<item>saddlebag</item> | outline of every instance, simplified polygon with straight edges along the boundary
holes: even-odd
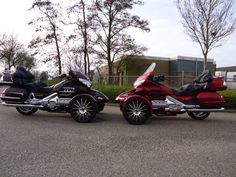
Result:
[[[203,108],[220,108],[224,106],[225,104],[224,98],[216,92],[209,92],[205,91],[207,92],[202,92],[197,95],[197,97],[196,97],[198,102],[202,109]]]
[[[26,90],[22,88],[7,88],[7,89],[3,91],[1,98],[2,101],[14,103],[21,103],[25,101],[26,101],[27,97],[28,99],[28,94]]]

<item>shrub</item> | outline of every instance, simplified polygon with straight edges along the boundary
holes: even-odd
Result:
[[[236,109],[236,90],[224,90],[226,91],[221,91],[220,94],[224,97],[226,104],[225,108],[228,109]]]
[[[109,98],[110,102],[115,103],[115,98],[121,93],[131,89],[133,87],[131,86],[127,86],[129,85],[124,86],[110,85],[104,85],[97,84],[93,85],[93,88],[100,91],[105,94]]]

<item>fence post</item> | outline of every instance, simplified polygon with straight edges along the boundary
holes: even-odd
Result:
[[[184,71],[182,71],[182,80],[181,78],[182,81],[182,85],[184,85]]]
[[[225,71],[225,77],[224,75],[225,80],[224,78],[225,82],[227,82],[227,79],[228,75],[227,77],[228,71]]]
[[[119,75],[119,86],[122,86],[122,72],[120,72]]]

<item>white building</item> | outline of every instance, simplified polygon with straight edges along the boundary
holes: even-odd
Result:
[[[215,75],[218,76],[223,77],[227,83],[228,90],[229,89],[236,89],[236,66],[233,66],[229,67],[222,67],[216,68],[216,71]]]

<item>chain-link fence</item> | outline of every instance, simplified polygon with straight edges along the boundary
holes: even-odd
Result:
[[[100,77],[93,79],[94,84],[95,83],[104,84],[120,85],[133,85],[133,84],[138,77],[139,76],[129,76],[123,77],[115,76],[112,76],[108,77]],[[177,88],[187,83],[188,83],[192,82],[195,77],[185,76],[165,76],[165,81],[163,83],[172,87]]]
[[[227,88],[230,89],[236,89],[236,78],[235,77],[231,78],[227,77],[229,78],[225,78],[225,80],[227,84]]]
[[[121,85],[119,86],[126,85],[132,85],[139,76],[128,76],[124,77],[116,76],[109,76],[111,77],[106,76],[104,77],[98,77],[93,79],[93,82],[96,83],[102,84]],[[181,75],[169,76],[165,76],[165,81],[161,83],[168,85],[173,88],[178,88],[185,84],[193,82],[195,76],[191,76],[182,74]],[[225,80],[229,89],[236,89],[236,79],[234,78],[227,78],[223,80]]]

